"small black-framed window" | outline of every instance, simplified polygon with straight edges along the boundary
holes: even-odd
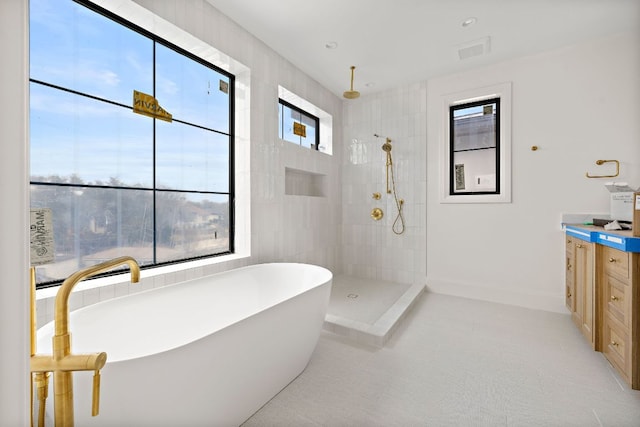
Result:
[[[500,136],[500,97],[475,101],[449,106],[449,195],[477,195],[500,194],[500,161],[501,157]]]
[[[316,150],[319,150],[320,132],[320,119],[316,116],[282,99],[279,99],[279,138],[295,144]]]

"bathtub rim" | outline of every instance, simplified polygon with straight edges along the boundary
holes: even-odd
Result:
[[[327,285],[331,286],[334,275],[328,268],[314,264],[291,262],[269,262],[267,263],[259,263],[232,269],[204,276],[166,285],[158,288],[147,289],[131,294],[119,296],[79,308],[70,312],[70,331],[72,338],[72,346],[74,341],[73,334],[74,330],[73,319],[73,313],[79,313],[93,310],[104,305],[115,304],[122,299],[130,297],[142,298],[146,294],[154,292],[160,292],[167,289],[174,289],[179,286],[184,286],[190,283],[199,282],[234,272],[238,273],[244,270],[256,269],[261,267],[278,266],[286,267],[291,266],[310,268],[321,273],[324,278],[303,291],[289,295],[285,298],[261,308],[251,313],[251,316],[261,313],[309,292],[317,288]],[[175,350],[189,345],[241,322],[248,317],[240,317],[220,327],[212,328],[208,332],[186,340],[182,340],[175,344],[162,346],[162,349],[145,352],[140,352],[132,356],[109,358],[109,349],[100,348],[88,351],[107,352],[107,364],[125,362]],[[51,339],[53,335],[55,321],[53,320],[40,327],[37,331],[37,343],[38,353],[51,353]]]

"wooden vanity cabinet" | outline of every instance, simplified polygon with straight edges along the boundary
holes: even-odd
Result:
[[[607,231],[591,226],[568,226],[566,236],[566,262],[565,303],[571,314],[571,318],[591,345],[593,349],[602,353],[625,381],[635,390],[640,390],[640,237],[628,231]]]
[[[565,303],[570,312],[573,321],[591,345],[593,349],[597,349],[598,345],[595,323],[596,314],[597,316],[595,277],[595,244],[570,236],[566,236],[566,264]]]
[[[635,389],[640,389],[640,281],[639,260],[640,254],[622,251],[609,247],[601,246],[598,262],[599,270],[599,285],[602,292],[602,327],[601,350],[614,367],[618,370],[622,377]]]

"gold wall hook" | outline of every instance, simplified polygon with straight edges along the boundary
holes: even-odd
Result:
[[[618,176],[619,174],[619,168],[620,168],[618,160],[597,160],[595,165],[601,165],[605,163],[615,163],[616,165],[616,171],[614,175],[590,175],[588,171],[585,176],[588,178],[613,178]]]
[[[372,198],[376,200],[380,200],[381,198],[381,194],[378,192],[374,192],[372,196]]]

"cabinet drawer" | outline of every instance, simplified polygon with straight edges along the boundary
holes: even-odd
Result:
[[[624,279],[629,279],[630,275],[629,264],[630,253],[621,251],[616,249],[605,246],[603,246],[602,257],[604,272],[606,274],[612,274]]]
[[[612,317],[619,321],[619,322],[628,329],[631,325],[631,287],[625,283],[610,275],[606,275],[603,279],[604,280],[603,293],[603,301],[606,312]]]
[[[628,334],[625,328],[619,326],[609,317],[605,316],[606,319],[603,330],[603,352],[607,358],[616,368],[627,382],[630,383],[631,375],[631,345]]]

